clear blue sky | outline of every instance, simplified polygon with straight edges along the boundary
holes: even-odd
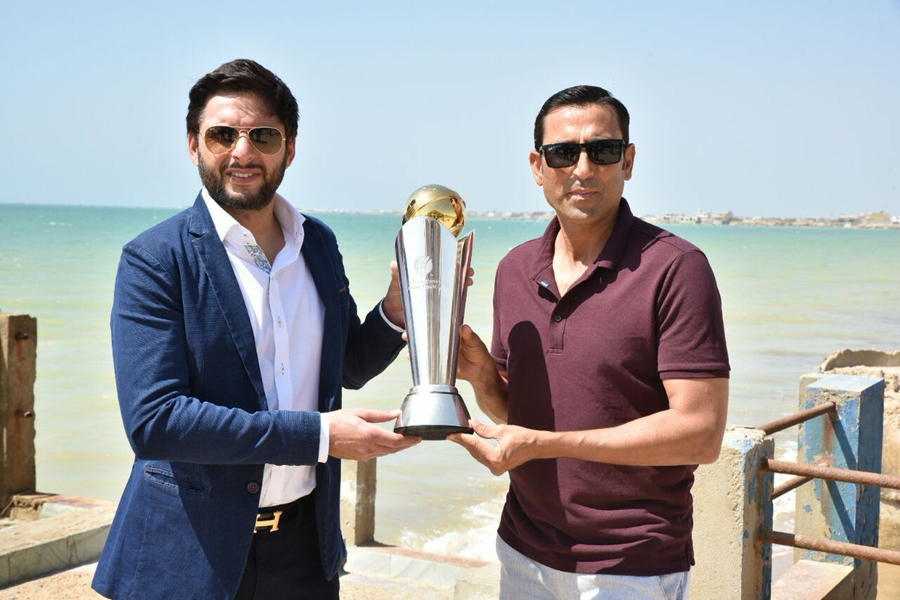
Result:
[[[4,114],[0,150],[1,202],[177,207],[191,204],[200,184],[186,149],[184,118],[189,87],[202,75],[234,57],[254,58],[278,74],[293,90],[301,109],[297,157],[280,191],[295,204],[306,209],[401,209],[409,192],[426,183],[441,183],[460,191],[472,210],[546,210],[545,200],[532,179],[527,161],[535,113],[551,93],[584,82],[608,88],[630,108],[637,154],[634,176],[625,193],[638,214],[731,210],[742,216],[834,216],[880,210],[900,215],[900,1],[613,2],[517,1],[383,2],[4,2],[0,38],[0,108]]]

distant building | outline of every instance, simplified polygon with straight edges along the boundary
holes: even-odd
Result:
[[[725,212],[720,212],[715,214],[711,217],[710,222],[714,224],[728,225],[732,221],[734,220],[734,215],[730,210]]]
[[[864,224],[875,225],[886,224],[890,222],[890,215],[885,211],[879,211],[860,216],[859,221]]]

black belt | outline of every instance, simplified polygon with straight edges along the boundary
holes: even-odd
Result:
[[[296,523],[304,514],[312,514],[315,505],[314,492],[287,504],[277,506],[260,508],[257,514],[254,533],[275,533],[287,525]]]

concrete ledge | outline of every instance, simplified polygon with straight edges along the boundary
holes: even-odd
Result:
[[[853,567],[849,565],[808,560],[799,560],[788,571],[773,584],[771,600],[837,600],[853,597]]]
[[[351,546],[348,550],[348,558],[344,568],[347,572],[379,577],[407,579],[433,586],[457,591],[460,586],[473,594],[479,590],[487,590],[487,597],[496,598],[499,582],[499,564],[480,560],[440,555],[397,547],[373,544],[360,546]],[[453,597],[462,598],[479,598],[483,596],[473,595],[461,596],[456,592]]]
[[[13,524],[0,530],[0,588],[27,580],[43,576],[97,560],[105,543],[115,511],[115,504],[76,497],[40,495],[40,502],[34,507],[40,518]]]
[[[454,600],[494,600],[499,597],[500,564],[491,562],[482,567],[463,573],[457,581],[454,590]]]

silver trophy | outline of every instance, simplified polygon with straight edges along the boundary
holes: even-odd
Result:
[[[473,232],[457,240],[465,222],[465,201],[455,192],[440,185],[428,185],[418,189],[410,196],[402,227],[396,241],[396,251],[412,371],[413,386],[401,405],[401,414],[393,430],[398,433],[417,436],[427,440],[442,440],[452,433],[472,433],[467,408],[455,385],[459,346],[459,330],[463,320],[473,237]]]

